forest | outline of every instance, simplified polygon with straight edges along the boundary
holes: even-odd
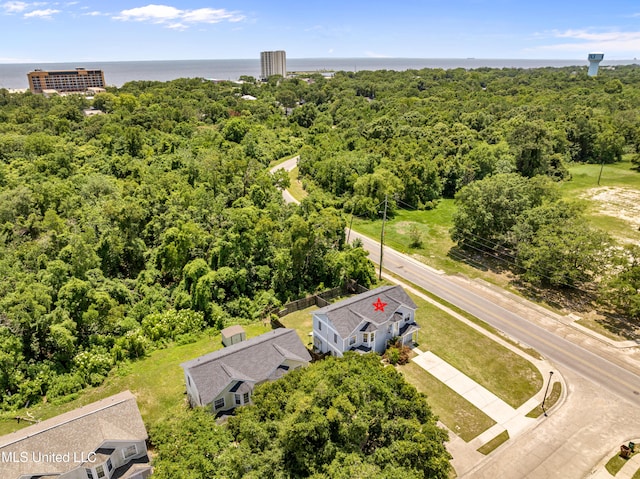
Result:
[[[389,198],[389,216],[400,208],[433,209],[442,198],[456,198],[457,211],[451,233],[457,245],[513,258],[514,270],[525,281],[559,290],[576,285],[594,290],[603,306],[633,319],[640,319],[640,246],[623,244],[584,221],[580,205],[560,199],[556,185],[571,178],[566,166],[577,163],[611,164],[627,158],[640,165],[640,67],[626,66],[601,70],[599,77],[587,77],[585,67],[563,68],[336,72],[330,79],[316,72],[304,78],[271,77],[266,83],[244,76],[241,82],[215,82],[194,78],[167,82],[135,81],[88,98],[76,95],[51,97],[0,90],[0,408],[9,410],[74,394],[88,386],[100,384],[116,363],[145,356],[149,351],[206,329],[263,319],[282,303],[352,279],[367,287],[375,281],[375,271],[359,244],[345,244],[347,216],[379,218],[383,200]],[[285,172],[269,173],[270,163],[299,154],[299,174],[309,194],[299,207],[283,203],[281,192],[290,182]]]

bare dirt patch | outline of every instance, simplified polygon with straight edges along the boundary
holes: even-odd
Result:
[[[599,213],[603,215],[610,216],[626,221],[637,231],[640,227],[640,191],[635,189],[619,187],[598,187],[587,190],[581,197],[595,202]]]

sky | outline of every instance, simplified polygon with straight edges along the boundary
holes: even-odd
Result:
[[[154,0],[98,1],[94,0],[62,1],[0,1],[0,63],[152,60],[257,59],[262,50],[286,50],[288,58],[359,58],[364,57],[522,59],[586,59],[588,52],[605,52],[605,60],[626,60],[640,57],[640,1],[616,0],[601,1],[585,0],[390,0]]]

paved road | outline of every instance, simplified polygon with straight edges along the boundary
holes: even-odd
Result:
[[[566,380],[565,399],[562,407],[557,408],[534,429],[505,444],[482,461],[465,469],[460,477],[472,479],[494,479],[498,477],[521,478],[549,478],[582,479],[595,473],[594,466],[601,460],[606,461],[612,446],[635,438],[640,427],[640,376],[628,369],[640,371],[640,367],[625,368],[555,334],[553,330],[545,329],[517,314],[503,308],[417,261],[390,248],[385,248],[383,255],[384,268],[470,313],[516,340],[538,351],[558,366]],[[379,264],[380,244],[351,230],[350,241],[359,237],[374,263]],[[289,170],[295,167],[296,158],[275,167]],[[298,203],[287,193],[285,201]]]
[[[280,169],[283,169],[288,172],[295,168],[299,159],[299,155],[298,155],[270,169],[272,173]],[[283,198],[287,203],[299,203],[290,193],[287,189],[282,192]]]
[[[413,283],[473,315],[518,341],[525,344],[538,351],[557,365],[566,367],[620,397],[635,404],[640,403],[640,376],[601,357],[539,326],[512,312],[506,310],[458,284],[451,282],[443,275],[438,273],[419,262],[386,246],[383,255],[384,268]],[[380,255],[380,243],[352,230],[349,234],[350,240],[359,238],[370,255],[370,260],[379,265]],[[288,172],[296,166],[299,157],[294,157],[272,169],[272,171],[283,168]],[[283,194],[287,202],[297,202],[286,190]]]
[[[440,274],[420,263],[390,248],[385,247],[383,255],[384,268],[413,283],[473,315],[520,342],[525,344],[538,351],[557,365],[568,368],[614,394],[635,404],[640,403],[640,376],[609,361],[537,325],[514,313],[509,311],[447,279],[444,275]],[[380,246],[378,242],[352,231],[351,238],[359,238],[370,253],[370,259],[379,265]]]

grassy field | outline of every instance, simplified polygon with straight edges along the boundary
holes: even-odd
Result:
[[[504,284],[505,280],[491,273],[477,269],[453,259],[448,254],[454,245],[449,236],[453,215],[456,209],[454,200],[443,198],[433,210],[421,211],[399,210],[395,216],[387,221],[385,228],[385,243],[401,252],[413,254],[426,264],[450,273],[463,273],[472,277],[480,276],[495,283]],[[588,194],[592,188],[598,188],[597,182],[600,171],[600,165],[578,165],[570,166],[571,180],[561,184],[560,189],[564,198],[574,200]],[[610,215],[600,213],[597,202],[584,198],[583,202],[587,208],[586,212],[593,225],[618,236],[640,242],[640,231],[631,227],[628,222]],[[628,160],[612,165],[604,165],[599,187],[624,188],[640,191],[640,174]],[[366,220],[356,218],[353,223],[354,230],[379,240],[381,229],[381,220]],[[422,245],[417,247],[411,245],[411,228],[417,228],[421,235]]]
[[[222,346],[220,332],[214,334],[205,333],[195,342],[183,345],[171,345],[166,348],[154,351],[147,357],[138,361],[122,365],[112,371],[107,379],[101,386],[88,389],[79,394],[77,398],[63,404],[44,403],[28,410],[36,418],[43,420],[107,397],[128,389],[135,394],[144,422],[148,427],[185,404],[185,396],[184,374],[180,364],[184,362],[221,348]],[[18,424],[12,417],[26,415],[26,410],[21,410],[0,421],[0,436],[30,425],[24,421]],[[259,323],[244,326],[248,338],[256,336],[272,329]]]
[[[440,421],[464,440],[468,442],[495,424],[495,421],[440,381],[434,377],[417,364],[411,362],[397,368],[405,377],[408,382],[415,386],[417,390],[425,394],[429,405]]]
[[[308,194],[304,189],[301,182],[298,178],[298,169],[297,167],[289,171],[290,185],[288,189],[289,193],[297,200],[300,201],[305,198]]]

